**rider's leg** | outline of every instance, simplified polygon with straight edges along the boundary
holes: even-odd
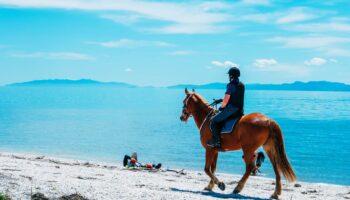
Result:
[[[212,140],[207,143],[209,146],[214,147],[220,147],[220,131],[221,131],[218,123],[214,121],[212,121],[210,125],[211,126],[212,134]]]
[[[210,126],[211,126],[212,134],[212,140],[207,143],[209,146],[216,147],[220,147],[220,136],[222,124],[223,124],[225,120],[232,116],[236,111],[235,109],[227,108],[225,108],[225,109],[217,114],[212,118]]]

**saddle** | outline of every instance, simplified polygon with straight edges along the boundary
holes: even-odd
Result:
[[[240,116],[236,116],[228,118],[223,124],[221,131],[221,134],[228,134],[232,132],[233,132],[234,128],[235,128],[237,123],[241,118],[244,115],[238,115]]]

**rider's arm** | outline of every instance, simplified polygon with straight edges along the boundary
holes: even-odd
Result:
[[[228,84],[226,90],[225,95],[223,99],[223,101],[221,105],[221,108],[225,108],[228,102],[229,102],[230,96],[234,88],[233,87],[231,84]]]
[[[223,97],[223,101],[221,105],[222,108],[225,108],[230,98],[230,95],[229,94],[225,94],[224,99]]]

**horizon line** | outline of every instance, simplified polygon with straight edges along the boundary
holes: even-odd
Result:
[[[36,79],[18,82],[14,82],[0,85],[1,87],[6,86],[10,86],[12,85],[26,83],[36,81],[56,81],[54,80],[78,81],[85,80],[94,81],[98,83],[105,83],[103,84],[110,83],[117,83],[126,84],[138,87],[145,87],[164,88],[183,85],[194,85],[198,86],[216,83],[220,84],[224,84],[228,82],[217,82],[197,83],[180,83],[169,85],[158,86],[152,85],[142,85],[125,82],[115,81],[102,81],[94,79],[83,78],[77,79],[54,78],[51,79]],[[321,82],[338,83],[348,85],[350,85],[350,83],[340,82],[331,81],[327,80],[316,80],[302,81],[296,80],[291,82],[271,83],[260,83],[254,82],[256,83],[250,82],[244,84],[249,85],[257,84],[266,85],[273,85],[292,84],[298,82],[306,83],[313,82]]]

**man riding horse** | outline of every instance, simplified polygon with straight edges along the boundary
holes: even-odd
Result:
[[[211,125],[208,119],[215,111],[205,100],[203,97],[194,91],[190,92],[185,88],[185,97],[183,101],[183,107],[180,120],[186,123],[192,115],[199,132],[201,144],[205,150],[205,164],[204,171],[210,177],[210,181],[208,185],[205,189],[211,191],[216,184],[221,190],[225,190],[225,185],[215,174],[219,152],[233,151],[242,149],[243,155],[243,159],[246,165],[244,174],[235,187],[232,193],[240,193],[244,187],[246,182],[251,174],[256,168],[255,164],[256,156],[256,150],[261,146],[269,158],[276,176],[275,189],[270,198],[278,199],[282,192],[281,174],[290,182],[294,182],[297,178],[287,157],[284,145],[284,141],[282,131],[280,127],[276,121],[261,113],[257,112],[242,116],[236,123],[235,128],[231,130],[229,134],[223,134],[220,141],[219,135],[221,131],[219,125],[226,119],[232,116],[243,115],[244,86],[238,79],[240,74],[238,68],[231,68],[229,72],[230,79],[224,99],[223,104],[220,109],[222,111],[214,117]],[[208,141],[213,138],[214,139],[208,145]],[[220,148],[212,148],[220,146]]]
[[[237,67],[231,67],[228,72],[229,78],[229,82],[226,89],[225,95],[222,101],[221,107],[219,109],[220,112],[213,117],[211,121],[210,127],[213,133],[212,140],[207,143],[210,146],[216,148],[221,148],[220,137],[221,129],[225,121],[229,118],[234,117],[238,117],[243,115],[244,97],[245,87],[243,83],[239,81],[240,71]]]

